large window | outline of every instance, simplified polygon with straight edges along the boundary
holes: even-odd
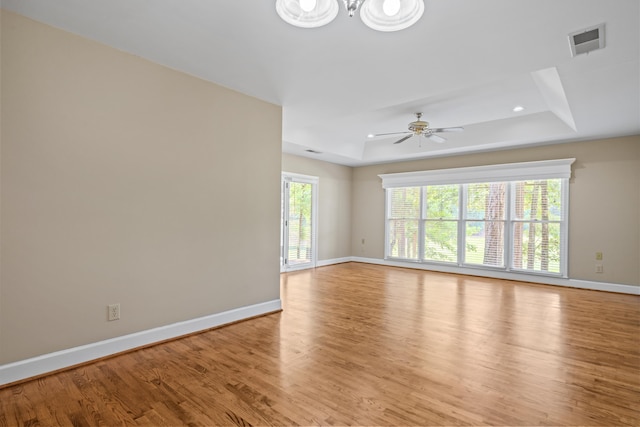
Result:
[[[567,276],[566,253],[568,226],[568,182],[572,159],[562,160],[401,174],[381,175],[386,191],[386,258],[416,262],[452,264],[463,267],[481,268],[552,275]]]

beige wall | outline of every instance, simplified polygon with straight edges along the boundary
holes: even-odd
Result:
[[[570,187],[569,274],[571,278],[621,284],[640,285],[640,177],[640,136],[501,151],[488,153],[423,160],[355,168],[353,173],[352,246],[354,255],[375,258],[384,258],[384,194],[378,174],[440,169],[576,157]],[[604,252],[604,274],[595,273],[595,252]],[[365,245],[360,244],[364,237]]]
[[[282,172],[287,172],[315,176],[319,177],[318,192],[318,261],[327,260],[351,256],[351,201],[352,197],[351,190],[352,168],[322,161],[288,154],[282,154]]]
[[[1,123],[1,207],[0,364],[240,307],[278,299],[279,185],[281,166],[281,108],[4,11],[2,11]],[[120,302],[122,319],[114,322],[106,321],[106,305]]]

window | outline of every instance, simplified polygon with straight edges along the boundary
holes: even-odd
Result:
[[[424,260],[452,262],[456,262],[458,247],[458,227],[457,225],[459,213],[459,187],[454,185],[447,185],[443,186],[438,186],[424,187],[425,196],[424,200],[426,204],[425,212],[426,212],[424,224]]]
[[[562,182],[558,179],[547,180],[521,181],[514,184],[513,245],[513,268],[534,271],[546,271],[560,274],[561,248],[561,237],[563,224],[562,217],[563,210],[562,197]]]
[[[465,250],[464,263],[496,267],[504,267],[505,263],[504,252],[505,208],[505,196],[506,182],[470,184],[465,186],[465,210],[466,216],[464,220]]]
[[[561,160],[398,174],[381,175],[386,192],[386,258],[416,262],[453,264],[458,266],[552,275],[567,276],[566,244],[568,233],[568,183],[574,158]]]
[[[418,245],[419,239],[420,201],[420,188],[398,188],[396,189],[391,189],[388,196],[391,201],[389,205],[390,209],[388,216],[388,224],[389,252],[390,256],[398,258],[415,260],[419,259]]]

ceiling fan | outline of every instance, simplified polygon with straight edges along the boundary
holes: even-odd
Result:
[[[408,131],[377,134],[369,135],[371,138],[380,136],[401,135],[406,135],[393,143],[397,145],[414,136],[422,136],[438,143],[442,143],[447,140],[435,133],[448,132],[460,132],[464,130],[462,127],[434,128],[430,128],[428,122],[421,120],[422,114],[421,112],[416,112],[415,115],[417,120],[408,124]]]

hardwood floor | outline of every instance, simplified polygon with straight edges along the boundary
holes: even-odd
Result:
[[[335,425],[640,425],[640,297],[353,263],[349,263],[281,275],[281,291],[285,311],[122,355],[0,390],[0,425]]]

